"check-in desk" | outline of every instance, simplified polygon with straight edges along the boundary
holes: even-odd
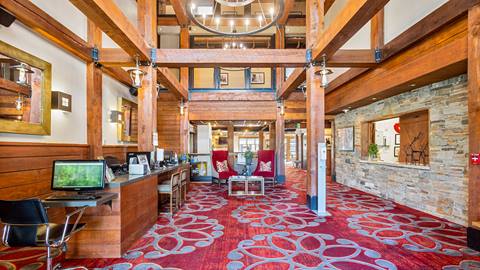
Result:
[[[105,205],[87,208],[80,222],[88,224],[85,228],[79,232],[69,241],[68,245],[67,258],[119,258],[156,223],[158,216],[158,197],[157,188],[158,182],[188,165],[180,165],[152,171],[149,175],[123,175],[116,178],[107,185],[104,192],[118,193],[118,198],[114,199],[111,205]]]

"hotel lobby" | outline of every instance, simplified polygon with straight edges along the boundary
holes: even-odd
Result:
[[[0,0],[0,235],[0,270],[66,269],[129,270],[185,269],[305,269],[386,270],[407,269],[480,270],[480,133],[476,124],[480,119],[480,0],[91,0]]]

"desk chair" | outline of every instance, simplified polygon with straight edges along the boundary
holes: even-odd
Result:
[[[36,247],[47,246],[46,270],[61,269],[59,264],[53,266],[52,248],[61,248],[65,252],[67,247],[66,244],[73,234],[84,228],[86,224],[78,222],[86,208],[80,208],[66,215],[65,224],[61,224],[49,223],[46,209],[39,199],[27,199],[29,200],[11,201],[6,201],[0,200],[0,224],[4,225],[2,239],[2,244],[8,247]],[[74,223],[70,223],[70,219],[77,214]],[[88,269],[83,267],[76,267],[70,269]]]
[[[187,169],[183,169],[180,173],[180,193],[184,193],[183,194],[183,198],[182,199],[182,194],[180,196],[180,200],[181,204],[184,204],[186,200],[188,186],[187,185],[188,174],[187,176],[188,171]]]
[[[178,209],[179,199],[180,192],[179,191],[180,173],[178,172],[171,175],[171,179],[163,182],[159,185],[157,187],[159,194],[168,194],[170,197],[170,214],[174,215],[173,214],[173,198],[175,194],[175,205],[176,209]]]

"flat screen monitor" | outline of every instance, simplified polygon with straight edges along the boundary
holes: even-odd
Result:
[[[129,167],[131,158],[135,158],[137,164],[139,163],[138,160],[138,156],[141,155],[145,155],[149,163],[151,159],[151,152],[127,152],[126,161],[126,162]]]
[[[51,190],[79,191],[100,190],[104,188],[104,184],[106,164],[104,160],[58,160],[53,162],[53,168],[51,186]]]

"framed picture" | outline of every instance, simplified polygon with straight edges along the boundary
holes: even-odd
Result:
[[[400,134],[395,134],[395,145],[400,145]]]
[[[337,135],[338,141],[337,139],[336,143],[338,146],[339,151],[346,151],[353,152],[354,150],[354,127],[353,126],[349,127],[341,128],[337,129]]]
[[[400,147],[399,146],[395,146],[394,149],[394,157],[399,157],[400,149]]]
[[[220,73],[220,85],[228,85],[229,83],[229,74],[227,73]]]
[[[137,155],[138,160],[139,164],[144,165],[148,166],[147,167],[147,171],[150,172],[150,168],[148,159],[146,155]]]
[[[263,72],[252,72],[251,75],[251,84],[264,84],[265,82],[265,73]]]

